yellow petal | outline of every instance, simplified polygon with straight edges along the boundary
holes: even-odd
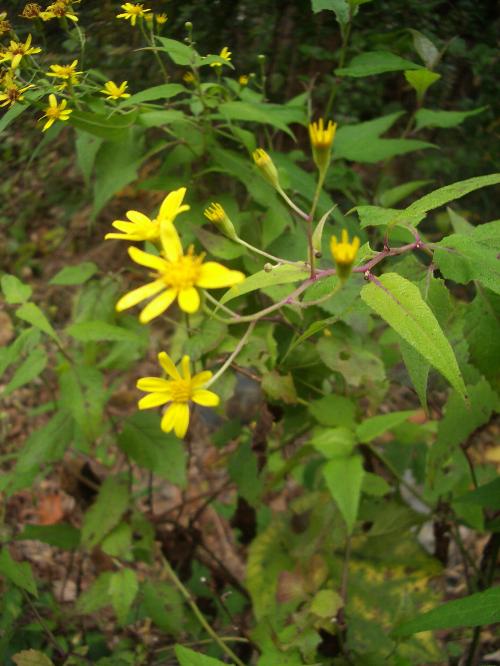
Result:
[[[200,303],[200,298],[198,292],[194,287],[191,287],[186,289],[180,289],[178,297],[179,307],[185,312],[189,313],[193,313],[197,311],[199,307]]]
[[[170,392],[170,386],[169,381],[160,377],[143,377],[138,380],[136,384],[137,388],[142,391],[153,392],[157,393],[160,392]]]
[[[192,397],[192,401],[200,405],[207,407],[214,407],[218,405],[220,401],[220,397],[211,391],[203,389],[198,389],[194,391]]]
[[[171,192],[166,196],[161,205],[158,216],[158,220],[166,220],[173,221],[178,213],[189,210],[189,206],[185,205],[181,206],[184,197],[187,189],[184,187]]]
[[[115,220],[112,224],[112,226],[120,231],[125,233],[129,233],[133,232],[136,228],[136,225],[131,222],[121,221],[123,220]]]
[[[142,323],[147,323],[164,312],[171,304],[175,299],[178,293],[176,289],[171,288],[166,290],[150,302],[142,311],[139,317],[139,321]]]
[[[181,377],[175,365],[171,359],[166,352],[160,352],[158,355],[158,360],[161,366],[169,376],[176,380],[181,379]]]
[[[172,397],[171,393],[152,393],[139,400],[138,405],[139,410],[146,409],[157,407],[171,401]]]
[[[161,423],[161,429],[166,432],[169,432],[174,429],[177,436],[181,439],[186,434],[189,423],[189,408],[187,403],[172,403],[167,409],[164,414]]]
[[[139,211],[131,210],[126,213],[127,218],[133,223],[137,225],[151,225],[152,221],[145,215]]]
[[[190,363],[190,358],[188,355],[184,355],[181,361],[182,374],[184,378],[184,379],[189,381],[191,380]]]
[[[160,272],[164,271],[168,268],[167,263],[165,260],[158,256],[142,251],[135,247],[129,247],[128,250],[129,255],[134,262],[149,268],[154,269]]]
[[[191,384],[192,388],[195,389],[200,387],[210,380],[213,374],[211,371],[203,371],[198,373],[192,377]]]
[[[201,265],[199,276],[196,282],[196,285],[203,288],[214,288],[229,287],[241,282],[245,279],[244,274],[238,271],[231,270],[216,262],[207,262]]]
[[[117,303],[116,308],[117,311],[122,311],[129,308],[161,291],[165,286],[163,280],[156,280],[125,294]]]
[[[174,226],[169,220],[160,220],[160,237],[164,253],[169,262],[175,263],[183,254],[182,244],[181,244],[180,239]]]

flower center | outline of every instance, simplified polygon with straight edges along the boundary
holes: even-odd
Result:
[[[194,256],[194,247],[190,246],[186,255],[182,256],[175,262],[171,262],[161,276],[167,286],[176,288],[180,290],[192,287],[198,280],[201,266],[203,261],[204,255]]]
[[[173,380],[170,385],[170,388],[173,402],[179,402],[184,403],[189,401],[191,397],[191,382],[188,380],[180,379],[178,380]]]

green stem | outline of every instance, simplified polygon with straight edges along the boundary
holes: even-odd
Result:
[[[250,244],[240,238],[236,238],[238,239],[234,239],[237,243],[256,253],[280,264],[287,264],[296,265],[296,262],[280,258],[266,252],[257,248]]]
[[[207,388],[218,380],[218,379],[225,371],[229,367],[246,343],[246,342],[253,330],[257,322],[256,321],[252,321],[243,337],[238,343],[235,349],[226,360],[221,367],[205,385],[205,388]]]
[[[344,66],[345,58],[346,58],[347,48],[350,37],[352,26],[352,20],[349,20],[345,32],[342,36],[342,43],[341,50],[339,58],[338,67],[341,68]],[[330,93],[325,110],[325,118],[329,117],[339,88],[339,84],[335,83]]]
[[[294,203],[280,186],[277,190],[278,192],[286,202],[299,216],[305,220],[308,220],[308,215]]]

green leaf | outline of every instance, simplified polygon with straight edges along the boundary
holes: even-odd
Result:
[[[497,478],[489,483],[482,485],[466,494],[456,498],[455,502],[471,504],[477,505],[487,509],[500,510],[500,478]]]
[[[91,177],[93,171],[97,153],[103,142],[102,138],[93,135],[86,132],[77,130],[76,135],[77,133],[75,144],[77,160],[78,165],[83,175],[87,187],[89,186]]]
[[[175,654],[179,662],[180,666],[227,666],[225,663],[215,658],[209,657],[178,644],[175,647]],[[234,666],[234,664],[230,665]]]
[[[293,134],[287,125],[293,122],[304,122],[306,118],[304,111],[300,108],[264,103],[254,103],[238,101],[223,102],[219,107],[220,114],[229,120],[253,122],[261,124],[268,124],[281,130],[293,137]]]
[[[112,576],[112,572],[106,572],[99,575],[93,582],[78,598],[76,606],[77,613],[82,614],[92,614],[111,603],[109,595],[109,584]]]
[[[183,607],[183,601],[179,593],[173,586],[161,581],[148,580],[141,586],[142,600],[142,604],[147,615],[162,631],[171,635],[179,635],[185,627],[185,619]]]
[[[65,267],[52,277],[48,284],[66,286],[79,285],[85,282],[97,272],[98,268],[93,262],[84,262],[74,266],[69,266]]]
[[[431,183],[431,180],[414,180],[416,181],[411,181],[384,191],[379,197],[381,205],[385,208],[389,208],[407,197],[415,191]],[[359,214],[359,209],[366,208],[378,208],[374,206],[367,206],[365,207],[361,206],[356,208]]]
[[[316,593],[311,602],[310,609],[309,609],[312,614],[325,619],[331,619],[336,617],[338,611],[344,604],[342,597],[335,590],[325,589]]]
[[[426,411],[427,409],[427,387],[430,365],[414,347],[407,343],[404,339],[400,338],[399,345],[403,360],[414,388],[416,392],[421,404]]]
[[[324,10],[333,11],[339,24],[343,26],[348,24],[351,15],[349,3],[347,0],[312,0],[312,9],[314,13],[317,13]]]
[[[186,340],[185,345],[185,353],[188,354],[193,362],[198,360],[206,353],[216,348],[223,340],[226,336],[228,329],[226,325],[212,318],[205,318],[200,324],[199,331]]]
[[[17,389],[23,386],[39,376],[46,367],[48,359],[45,351],[41,348],[37,348],[32,351],[24,361],[17,369],[11,379],[5,387],[3,391],[3,396],[7,396]]]
[[[320,428],[315,428],[311,438],[310,443],[313,447],[325,457],[329,459],[340,458],[346,458],[352,454],[356,445],[356,439],[352,430],[345,427],[338,427],[326,429]]]
[[[20,306],[16,311],[16,316],[26,321],[42,331],[58,342],[60,342],[59,338],[57,334],[41,309],[33,303],[27,302]]]
[[[35,525],[29,524],[25,526],[21,534],[16,536],[16,540],[36,540],[66,550],[74,550],[80,545],[80,530],[67,523],[60,523],[52,525]]]
[[[166,110],[150,111],[140,113],[138,120],[139,124],[145,127],[162,127],[166,125],[170,125],[176,121],[183,120],[185,116],[182,111],[174,109],[170,109]]]
[[[286,404],[296,404],[297,400],[297,395],[291,372],[286,375],[281,375],[276,371],[274,370],[263,375],[261,386],[263,390],[271,399],[283,402]]]
[[[434,245],[434,261],[442,273],[444,277],[458,283],[463,284],[476,280],[495,293],[500,294],[500,263],[498,259],[500,248],[500,221],[481,225],[468,234],[453,234],[444,238],[439,243]]]
[[[245,499],[252,506],[258,507],[263,487],[263,482],[259,477],[257,459],[255,453],[253,452],[251,442],[247,441],[240,444],[230,458],[228,468],[230,478],[236,483],[239,495]]]
[[[440,58],[440,54],[439,51],[430,39],[429,39],[419,31],[412,29],[408,30],[412,34],[413,42],[415,49],[427,68],[432,70],[438,63]]]
[[[239,257],[247,251],[240,245],[219,234],[217,234],[200,227],[191,227],[192,231],[203,246],[210,254],[216,257],[228,260]]]
[[[469,348],[470,358],[476,367],[491,381],[498,381],[500,377],[500,337],[497,333],[500,329],[500,296],[482,288],[479,288],[474,299],[465,312],[465,324],[464,328]]]
[[[336,458],[327,462],[323,468],[323,473],[327,486],[341,513],[346,523],[348,534],[352,534],[358,513],[359,503],[364,472],[361,455],[349,456],[351,457]]]
[[[109,581],[108,591],[111,601],[114,610],[119,624],[123,626],[126,622],[128,614],[137,594],[139,586],[136,574],[131,568],[124,568],[112,574]]]
[[[448,128],[455,127],[459,125],[468,118],[484,112],[489,107],[485,106],[469,111],[456,111],[434,110],[422,108],[417,111],[415,117],[417,130],[427,127],[433,127]]]
[[[54,666],[54,662],[42,653],[38,651],[33,649],[29,649],[17,653],[11,657],[12,661],[18,666]]]
[[[339,426],[349,428],[354,425],[356,408],[354,402],[345,396],[332,394],[311,402],[309,406],[309,411],[319,424],[326,426],[335,427]]]
[[[379,136],[388,130],[402,114],[402,112],[397,112],[369,121],[357,124],[343,126],[338,129],[335,140],[334,159],[346,159],[358,162],[373,163],[387,158],[421,149],[435,147],[433,144],[419,140],[399,139],[383,139]]]
[[[260,271],[248,277],[241,283],[230,288],[219,301],[224,304],[235,298],[254,291],[258,289],[305,280],[309,277],[309,271],[302,265],[281,264],[274,267],[269,271]]]
[[[189,92],[183,85],[176,83],[169,83],[155,86],[143,90],[138,93],[131,95],[131,97],[121,102],[121,108],[132,105],[155,100],[164,100],[169,99],[183,93]]]
[[[374,75],[389,72],[407,70],[415,70],[422,69],[422,66],[402,58],[388,51],[374,51],[363,53],[354,57],[347,67],[336,69],[334,73],[338,76],[361,77]]]
[[[354,208],[358,214],[360,221],[361,228],[364,228],[368,226],[383,226],[391,224],[392,225],[393,221],[397,220],[401,210],[400,209],[386,208],[370,205],[362,205]]]
[[[414,410],[399,411],[367,418],[357,427],[356,433],[358,438],[361,443],[368,443],[375,439],[387,431],[389,431],[408,420],[409,417],[415,414]]]
[[[110,476],[105,480],[93,505],[89,508],[84,517],[81,536],[83,545],[88,548],[92,548],[98,544],[119,522],[129,505],[129,493],[126,482],[118,478]]]
[[[461,627],[472,627],[493,624],[500,621],[500,587],[496,587],[466,597],[448,602],[399,625],[393,630],[392,635],[396,637],[403,637],[424,631],[456,628]]]
[[[0,574],[18,587],[28,592],[36,597],[38,596],[36,585],[30,565],[26,562],[18,562],[12,558],[7,547],[3,547],[0,553]]]
[[[418,101],[421,101],[429,87],[441,78],[440,74],[431,71],[427,69],[422,69],[420,70],[408,70],[404,72],[405,77],[407,81],[416,92]]]
[[[113,557],[122,558],[127,558],[131,549],[133,532],[131,526],[125,522],[121,522],[102,540],[100,547],[103,551],[105,553]]]
[[[18,304],[23,303],[29,299],[32,293],[32,287],[21,282],[18,278],[13,275],[6,274],[1,277],[1,286],[6,302],[10,304]]]
[[[0,119],[0,134],[2,134],[7,127],[20,115],[29,108],[28,106],[20,103],[17,103],[12,106],[4,113]]]
[[[116,114],[110,117],[106,115],[81,111],[74,109],[68,121],[69,124],[76,128],[76,129],[113,142],[121,141],[127,134],[129,129],[134,125],[137,117],[136,110],[126,114]]]
[[[453,350],[450,345],[432,311],[422,298],[419,289],[409,281],[395,273],[386,273],[361,289],[361,298],[378,314],[407,342],[411,345],[444,376],[461,395],[465,398],[465,386]]]
[[[335,315],[323,320],[316,321],[309,325],[305,331],[295,340],[291,343],[289,348],[283,360],[297,347],[303,342],[326,328],[330,326],[338,320],[338,316]]]
[[[198,53],[194,48],[179,41],[163,37],[156,36],[156,40],[162,44],[158,49],[167,53],[175,64],[183,66],[194,64],[198,64],[201,59]]]
[[[186,455],[183,444],[172,434],[164,433],[160,427],[160,418],[158,414],[151,412],[139,412],[129,417],[125,422],[123,430],[118,437],[118,446],[139,465],[155,473],[174,484],[184,488],[186,484]]]
[[[66,333],[80,342],[105,341],[127,342],[139,344],[141,340],[136,333],[122,327],[95,320],[97,321],[90,321],[80,322],[72,324],[65,329]]]

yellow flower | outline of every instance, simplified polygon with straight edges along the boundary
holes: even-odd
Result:
[[[332,236],[330,242],[330,247],[331,253],[336,264],[337,272],[338,277],[343,281],[349,277],[358,250],[360,245],[360,240],[356,235],[350,243],[347,230],[343,229],[340,244],[337,240],[336,236]]]
[[[74,22],[78,22],[78,17],[74,12],[71,7],[71,2],[67,2],[67,0],[59,0],[47,6],[46,10],[40,13],[41,18],[45,21],[49,20],[53,18],[66,18],[71,20]]]
[[[67,121],[72,111],[71,109],[66,109],[67,104],[67,100],[63,100],[58,104],[55,94],[49,94],[49,106],[45,108],[45,114],[40,119],[47,118],[48,119],[41,131],[45,131],[51,127],[56,120]]]
[[[181,363],[182,375],[178,370],[169,356],[164,351],[158,355],[158,362],[171,379],[165,379],[157,377],[145,377],[137,380],[137,388],[150,394],[141,399],[138,404],[139,409],[148,409],[170,403],[164,413],[161,423],[162,431],[169,432],[174,430],[177,437],[183,438],[188,430],[189,422],[189,403],[193,402],[206,407],[216,407],[219,403],[219,396],[203,387],[212,377],[211,371],[203,371],[191,377],[190,368],[190,358],[186,354],[182,359]]]
[[[238,80],[239,84],[243,87],[248,85],[249,80],[249,76],[247,75],[240,75]]]
[[[78,63],[78,60],[74,60],[70,65],[51,65],[50,68],[53,72],[48,72],[47,75],[52,77],[59,78],[63,80],[63,84],[58,88],[63,90],[67,82],[72,85],[75,85],[79,83],[78,79],[78,75],[82,74],[82,72],[77,72],[76,67]]]
[[[168,19],[168,17],[166,13],[162,13],[160,14],[155,14],[155,19],[158,25],[162,25],[166,23]]]
[[[320,171],[325,171],[330,162],[331,149],[335,136],[337,125],[330,120],[325,128],[324,119],[320,118],[318,122],[309,123],[309,132],[314,161]]]
[[[219,57],[223,59],[226,63],[230,63],[231,59],[232,52],[229,51],[228,47],[223,47],[219,54]],[[220,67],[225,63],[215,62],[210,64],[211,67]]]
[[[0,107],[11,106],[17,102],[24,100],[23,93],[30,88],[34,88],[34,84],[30,84],[21,88],[15,82],[11,73],[7,71],[2,81],[2,85],[4,89],[4,92],[0,93]]]
[[[221,204],[217,203],[212,203],[205,209],[204,214],[207,219],[220,227],[223,232],[230,238],[234,240],[238,239],[235,229],[230,219]]]
[[[0,59],[0,62],[12,61],[10,65],[12,69],[16,69],[19,65],[23,57],[32,54],[38,53],[42,50],[37,47],[31,47],[32,34],[29,34],[25,43],[15,41],[11,39],[10,45],[4,50]]]
[[[255,163],[264,176],[275,188],[280,189],[279,178],[278,172],[270,155],[262,148],[257,148],[252,154]]]
[[[150,297],[155,296],[142,311],[139,318],[141,323],[147,323],[164,312],[177,298],[179,306],[184,312],[193,313],[199,309],[200,297],[196,287],[204,289],[214,289],[232,286],[244,280],[245,276],[239,271],[231,270],[216,262],[203,262],[204,254],[195,255],[193,246],[189,246],[187,254],[184,254],[180,240],[174,225],[168,220],[161,220],[160,235],[163,251],[163,257],[147,253],[133,246],[128,249],[129,255],[136,263],[152,269],[155,280],[124,295],[118,302],[116,306],[117,311],[123,311]]]
[[[192,72],[185,72],[183,76],[183,81],[188,84],[190,85],[195,83],[196,82],[196,78]]]
[[[129,93],[125,92],[128,86],[128,82],[126,81],[122,82],[118,87],[113,81],[109,81],[104,84],[104,89],[100,90],[101,93],[107,95],[106,100],[117,100],[121,98],[128,98],[131,96]]]
[[[142,18],[148,12],[152,11],[149,9],[144,9],[142,4],[127,2],[120,6],[124,11],[124,13],[117,15],[117,18],[122,18],[126,20],[130,20],[132,26],[136,25],[137,18]]]
[[[10,31],[11,29],[11,25],[8,19],[7,18],[7,13],[5,12],[0,12],[0,36]]]
[[[34,19],[39,17],[42,10],[40,5],[36,3],[27,3],[24,8],[20,16],[24,18],[30,19]]]
[[[124,233],[110,233],[106,234],[105,239],[121,239],[131,241],[140,241],[144,240],[155,241],[160,238],[160,224],[162,220],[165,221],[173,222],[177,215],[185,211],[189,210],[190,207],[182,202],[186,192],[186,188],[181,188],[168,194],[162,202],[157,218],[152,220],[142,213],[138,211],[131,210],[125,214],[129,221],[116,220],[112,223],[114,227]]]

